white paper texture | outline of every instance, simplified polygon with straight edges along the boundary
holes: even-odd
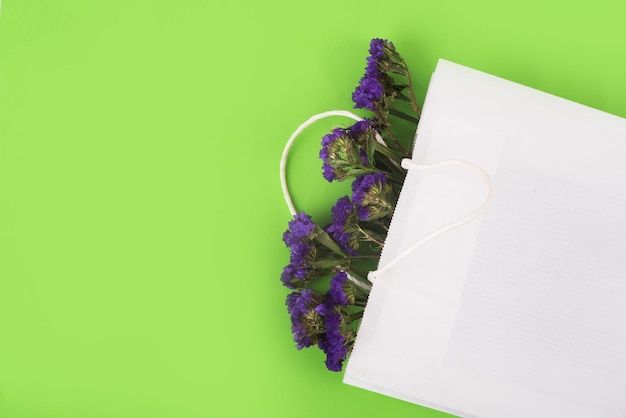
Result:
[[[626,417],[626,120],[440,59],[430,85],[415,144],[413,161],[427,163],[451,159],[465,160],[486,170],[494,180],[495,198],[485,214],[476,221],[432,240],[383,274],[375,281],[344,379],[346,383],[466,417],[558,417]],[[410,171],[405,182],[380,262],[383,267],[414,242],[477,209],[485,198],[486,186],[480,177],[463,167],[449,167],[427,172]]]

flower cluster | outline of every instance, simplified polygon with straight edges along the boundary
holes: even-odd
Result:
[[[342,180],[360,174],[374,171],[369,157],[374,146],[371,142],[374,140],[374,133],[369,120],[365,119],[345,129],[337,128],[322,138],[322,146],[319,155],[323,162],[323,177],[330,182],[334,180]]]
[[[296,348],[301,349],[316,344],[326,353],[326,364],[328,369],[332,371],[341,371],[343,362],[346,358],[351,344],[354,340],[355,334],[352,324],[354,314],[347,308],[349,304],[355,302],[354,293],[351,289],[350,283],[347,279],[347,272],[339,271],[332,278],[329,291],[323,296],[310,289],[305,289],[300,292],[292,292],[287,297],[286,304],[291,318],[292,330],[296,344]]]
[[[337,243],[344,252],[350,256],[356,256],[359,243],[355,233],[354,207],[347,195],[338,200],[331,210],[332,216],[332,223],[325,229]]]
[[[326,354],[326,367],[332,371],[340,371],[352,348],[356,337],[356,330],[366,304],[371,284],[367,279],[367,273],[374,268],[380,255],[399,193],[406,174],[401,167],[401,160],[409,155],[406,149],[411,149],[413,136],[405,133],[415,131],[420,113],[413,95],[412,84],[405,61],[398,53],[392,43],[381,39],[372,39],[365,72],[352,96],[356,107],[372,111],[374,114],[347,127],[337,127],[322,138],[320,154],[323,177],[330,182],[352,180],[352,195],[341,197],[331,208],[331,223],[320,228],[308,214],[300,213],[294,215],[282,237],[290,252],[289,264],[283,268],[281,282],[292,291],[287,297],[286,303],[296,348],[300,349],[316,345]],[[400,135],[395,129],[396,121],[404,126]]]
[[[412,124],[417,124],[421,112],[413,92],[411,75],[404,59],[397,51],[393,43],[382,39],[373,39],[370,44],[370,52],[364,74],[352,95],[356,108],[366,109],[374,112],[373,125],[385,139],[389,147],[408,156],[406,143],[402,144],[398,139],[399,133],[392,125],[392,117],[407,121]]]
[[[293,292],[288,295],[286,302],[291,319],[292,325],[292,331],[297,349],[305,348],[317,343],[320,336],[325,334],[325,326],[322,319],[318,313],[317,307],[321,305],[322,297],[310,289],[305,289],[301,292]]]
[[[387,182],[387,178],[384,173],[380,172],[373,174],[369,174],[357,177],[352,184],[353,196],[353,200],[359,219],[363,221],[377,219],[385,217],[391,214],[394,208],[394,200],[393,191],[391,185]]]
[[[304,284],[312,270],[310,260],[311,260],[313,247],[311,239],[317,227],[313,222],[310,216],[300,213],[295,216],[293,220],[289,222],[289,229],[283,233],[283,240],[290,249],[290,262],[283,270],[281,277],[283,284],[291,289],[295,288],[300,284]]]
[[[380,79],[381,79],[384,73],[379,70],[379,62],[383,60],[384,54],[385,41],[378,39],[373,39],[370,45],[370,55],[367,59],[367,63],[365,75],[361,79],[359,84],[353,93],[352,98],[355,103],[355,108],[364,108],[372,111],[376,110],[376,105],[382,98],[384,94],[384,89]]]

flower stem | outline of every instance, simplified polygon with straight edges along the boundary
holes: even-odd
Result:
[[[367,273],[364,271],[352,265],[350,265],[349,271],[355,275],[369,283],[369,280],[367,280]]]
[[[360,225],[356,225],[358,229],[363,235],[367,241],[370,241],[375,243],[381,247],[382,248],[384,244],[385,243],[381,242],[373,237],[370,233],[362,228],[361,227]]]
[[[402,184],[404,180],[404,177],[390,172],[385,171],[384,173],[386,177],[390,180],[399,184]]]
[[[406,150],[394,135],[391,129],[391,125],[388,118],[388,114],[391,110],[389,105],[382,104],[379,108],[378,106],[376,112],[376,117],[380,122],[381,126],[385,131],[389,138],[393,141],[393,145],[395,145],[404,155],[409,156]]]
[[[356,260],[368,260],[366,259],[378,260],[380,256],[376,255],[358,255],[360,256],[355,256],[351,257],[351,259]]]
[[[401,118],[410,122],[417,124],[420,120],[415,117],[414,117],[396,109],[390,108],[389,113],[393,115]]]
[[[402,156],[400,156],[396,153],[390,148],[384,145],[377,142],[375,144],[375,151],[376,151],[382,154],[387,157],[398,165],[400,165],[402,158]]]
[[[402,62],[407,70],[407,75],[409,82],[409,88],[408,86],[410,96],[411,98],[411,104],[413,108],[413,109],[418,116],[418,117],[421,116],[421,110],[417,103],[417,102],[413,89],[413,85],[412,78],[405,61],[403,57],[401,55],[400,58]]]

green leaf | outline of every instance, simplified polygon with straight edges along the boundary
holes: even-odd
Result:
[[[315,239],[320,243],[329,249],[336,254],[340,255],[342,258],[345,257],[345,254],[330,236],[327,232],[322,229],[317,227]]]

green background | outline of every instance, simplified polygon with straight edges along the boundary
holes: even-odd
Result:
[[[351,93],[363,72],[370,38],[390,38],[407,60],[415,80],[420,102],[439,56],[621,116],[626,116],[626,8],[621,1],[369,1],[238,1],[218,2],[182,0],[3,0],[0,21],[0,418],[112,417],[436,417],[444,414],[342,384],[342,375],[326,371],[320,350],[295,350],[279,277],[289,255],[280,238],[290,217],[279,187],[278,164],[284,143],[295,128],[310,115],[330,109],[351,109]],[[317,154],[321,135],[343,119],[320,122],[294,146],[289,178],[296,205],[324,224],[334,201],[347,187],[323,181]]]

